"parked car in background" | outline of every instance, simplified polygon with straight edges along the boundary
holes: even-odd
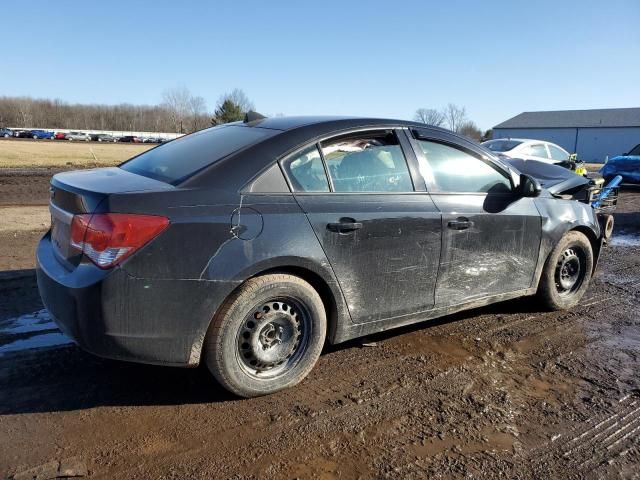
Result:
[[[136,136],[123,136],[118,140],[119,142],[132,143],[139,143],[142,141]]]
[[[119,138],[108,134],[101,134],[97,136],[97,141],[100,142],[117,142]]]
[[[14,131],[8,128],[1,128],[0,131],[0,137],[7,138],[13,137],[14,135]]]
[[[627,153],[609,159],[599,171],[607,182],[617,175],[622,176],[622,182],[640,184],[640,143]]]
[[[14,130],[14,138],[31,138],[31,132],[28,130]]]
[[[31,138],[36,139],[53,139],[54,135],[54,133],[50,131],[40,130],[30,130]]]
[[[500,139],[490,140],[482,143],[482,146],[489,149],[500,158],[518,158],[526,160],[534,160],[554,164],[568,161],[571,154],[558,145],[545,141],[526,139],[508,138],[506,139]]]
[[[605,228],[611,217],[592,206],[588,180],[559,166],[519,160],[528,168],[543,167],[542,181],[508,164],[474,142],[445,130],[412,122],[362,118],[300,117],[267,118],[252,113],[243,121],[202,130],[145,152],[116,167],[55,174],[51,182],[52,227],[37,247],[37,280],[43,303],[62,330],[93,354],[123,360],[192,367],[204,362],[221,385],[245,398],[267,394],[298,384],[314,366],[326,341],[330,344],[504,300],[537,294],[537,308],[566,309],[576,306],[586,292],[606,235]]]
[[[62,132],[56,132],[53,137],[56,140],[66,140],[66,133]]]
[[[91,139],[90,135],[86,133],[74,131],[73,131],[66,134],[65,138],[70,141],[90,141]]]

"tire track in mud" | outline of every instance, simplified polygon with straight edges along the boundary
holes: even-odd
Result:
[[[614,466],[616,459],[627,454],[631,448],[640,446],[640,438],[637,434],[640,430],[640,394],[635,393],[626,395],[617,402],[610,413],[593,417],[586,421],[586,425],[574,427],[562,436],[569,437],[566,441],[561,440],[560,435],[530,452],[528,456],[535,468],[546,464],[559,463],[562,471],[570,471],[581,476],[595,476],[601,478],[602,470]]]

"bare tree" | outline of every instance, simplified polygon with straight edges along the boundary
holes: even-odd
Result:
[[[418,108],[415,113],[414,119],[419,122],[432,126],[441,126],[444,124],[445,118],[444,114],[438,110],[434,109]]]
[[[33,124],[33,103],[30,98],[26,97],[20,97],[14,102],[15,107],[16,115],[20,123],[24,126],[29,126]]]
[[[201,96],[192,96],[189,100],[189,111],[191,116],[192,124],[192,131],[196,131],[202,128],[208,124],[208,116],[206,110],[206,103],[205,99]]]
[[[476,141],[480,141],[483,136],[482,132],[473,121],[469,120],[463,123],[460,127],[458,131],[461,134]]]
[[[466,110],[464,107],[460,107],[454,104],[450,103],[443,109],[443,113],[447,127],[452,131],[459,132],[463,124],[468,120],[466,114]]]
[[[256,109],[254,105],[249,99],[242,89],[236,88],[229,93],[226,93],[219,98],[216,108],[220,108],[224,103],[226,101],[231,101],[234,105],[238,106],[243,113]]]
[[[169,112],[172,123],[173,123],[174,131],[182,133],[184,128],[183,124],[189,113],[190,107],[190,102],[192,95],[190,91],[185,86],[181,86],[168,89],[163,92],[163,105]]]

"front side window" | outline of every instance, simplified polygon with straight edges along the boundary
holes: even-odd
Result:
[[[391,131],[376,131],[359,133],[327,140],[321,143],[321,148],[333,186],[335,192],[413,192],[413,187],[406,160],[395,133]]]
[[[561,149],[555,146],[556,145],[550,145],[550,144],[546,146],[548,146],[551,158],[554,160],[559,161],[564,161],[568,160],[569,156],[569,154]]]
[[[457,148],[447,145],[431,141],[419,140],[418,142],[424,154],[424,158],[419,158],[420,170],[423,176],[429,185],[431,191],[458,193],[505,193],[511,191],[511,184],[508,178],[488,163]]]
[[[284,162],[284,166],[292,185],[294,191],[299,192],[329,192],[329,187],[328,182],[320,154],[316,145],[314,145],[294,154]]]

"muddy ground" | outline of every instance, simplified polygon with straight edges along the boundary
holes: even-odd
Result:
[[[95,478],[428,478],[496,477],[527,478],[639,478],[640,469],[640,191],[625,190],[618,212],[616,242],[603,253],[598,272],[581,306],[569,312],[541,312],[534,300],[512,301],[405,328],[326,349],[308,379],[294,389],[258,399],[239,400],[218,387],[204,368],[189,370],[129,364],[98,359],[67,343],[42,310],[35,285],[32,253],[42,229],[12,228],[0,210],[0,227],[0,333],[0,479],[39,466],[41,473],[68,470]],[[22,212],[13,210],[14,218],[26,216],[30,201]]]

